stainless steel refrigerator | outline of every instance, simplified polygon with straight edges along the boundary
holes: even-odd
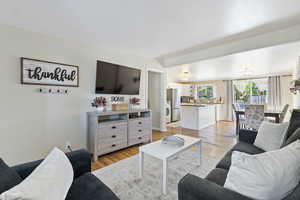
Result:
[[[180,119],[181,112],[180,101],[180,97],[179,90],[177,89],[176,89],[171,88],[167,89],[167,102],[170,102],[171,110],[171,120],[172,122],[179,121]]]

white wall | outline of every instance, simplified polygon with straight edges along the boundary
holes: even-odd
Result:
[[[250,77],[265,76],[284,74],[291,74],[296,66],[299,58],[300,50],[300,42],[276,46],[234,54],[232,55],[193,63],[167,68],[169,82],[186,81],[195,81],[218,80],[237,79]],[[249,73],[243,73],[245,67],[249,68]],[[188,74],[184,74],[183,72],[189,72]]]
[[[293,80],[300,80],[300,59],[299,56],[296,62],[296,65],[293,72]],[[293,94],[294,108],[300,109],[300,93],[298,90],[297,92],[294,96]]]
[[[152,111],[152,128],[156,130],[160,130],[161,106],[161,101],[160,103],[161,97],[160,99],[161,92],[160,94],[161,78],[161,74],[154,72],[149,71],[148,74],[148,86],[149,84],[148,91],[148,101],[149,109],[153,110]]]
[[[225,100],[226,92],[226,86],[224,81],[215,81],[214,86],[215,84],[216,90],[216,96],[218,100],[220,97],[224,100],[223,101]],[[225,117],[226,111],[225,113],[226,106],[224,104],[220,104],[216,106],[217,112],[217,120],[226,120],[226,115]]]
[[[1,93],[0,106],[0,156],[10,164],[20,163],[41,158],[45,156],[55,145],[63,149],[66,141],[70,141],[74,149],[86,148],[86,112],[93,110],[90,105],[93,95],[97,59],[143,69],[141,84],[140,98],[142,98],[142,106],[146,106],[145,95],[146,91],[145,82],[145,70],[147,65],[153,68],[161,69],[161,67],[156,61],[139,57],[132,55],[128,55],[81,44],[27,31],[4,25],[0,25],[0,89]],[[80,88],[70,88],[70,95],[55,95],[41,94],[36,91],[38,86],[20,85],[20,57],[26,57],[58,62],[77,65],[80,67]]]

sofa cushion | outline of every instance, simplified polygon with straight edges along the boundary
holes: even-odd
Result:
[[[286,136],[288,140],[289,138],[296,130],[296,129],[300,128],[300,110],[293,110],[290,120],[290,122],[289,126],[287,130],[287,133]]]
[[[230,152],[227,152],[225,156],[220,160],[216,167],[216,168],[220,168],[228,170],[230,167],[231,163],[231,159],[232,151],[228,151]]]
[[[5,162],[0,158],[0,194],[8,190],[22,182],[22,180],[20,176],[19,176],[17,172],[8,166],[7,166]]]
[[[233,191],[227,189],[212,182],[190,174],[188,174],[185,176],[179,181],[178,186],[178,200],[254,200]],[[167,199],[163,197],[161,198],[154,198],[157,199]]]
[[[265,151],[260,148],[257,147],[252,144],[247,143],[243,142],[239,142],[230,150],[233,151],[237,151],[246,153],[254,155],[255,154],[257,154],[265,152]]]
[[[257,147],[252,144],[251,144],[244,142],[238,142],[230,151],[226,153],[226,154],[221,161],[217,164],[217,168],[228,169],[229,169],[231,164],[231,160],[232,152],[235,151],[243,152],[245,153],[252,154],[252,155],[261,153],[265,152],[265,151]]]
[[[66,200],[115,200],[119,200],[119,198],[103,183],[96,177],[92,174],[90,173],[86,173],[78,178],[74,180],[74,181],[68,193]]]
[[[290,144],[299,139],[300,139],[300,128],[298,128],[285,142],[283,145],[283,147],[284,147]]]
[[[215,183],[218,185],[223,186],[225,183],[227,177],[228,171],[224,169],[218,168],[213,169],[208,175],[207,175],[205,179]]]
[[[282,200],[298,200],[300,196],[300,182],[297,187],[286,197]]]

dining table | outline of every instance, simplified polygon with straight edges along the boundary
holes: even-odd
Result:
[[[275,119],[275,123],[280,123],[280,116],[282,112],[283,111],[271,110],[265,110],[264,112],[264,116],[266,117],[270,117]],[[241,110],[237,110],[235,111],[236,117],[236,133],[240,132],[239,131],[239,120],[241,115],[245,115],[245,110],[243,109],[239,109]]]

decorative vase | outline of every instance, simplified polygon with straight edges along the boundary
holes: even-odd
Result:
[[[131,104],[130,108],[131,106],[131,110],[139,109],[139,105],[137,104]]]
[[[97,112],[103,112],[104,110],[104,106],[99,106],[96,108]]]

